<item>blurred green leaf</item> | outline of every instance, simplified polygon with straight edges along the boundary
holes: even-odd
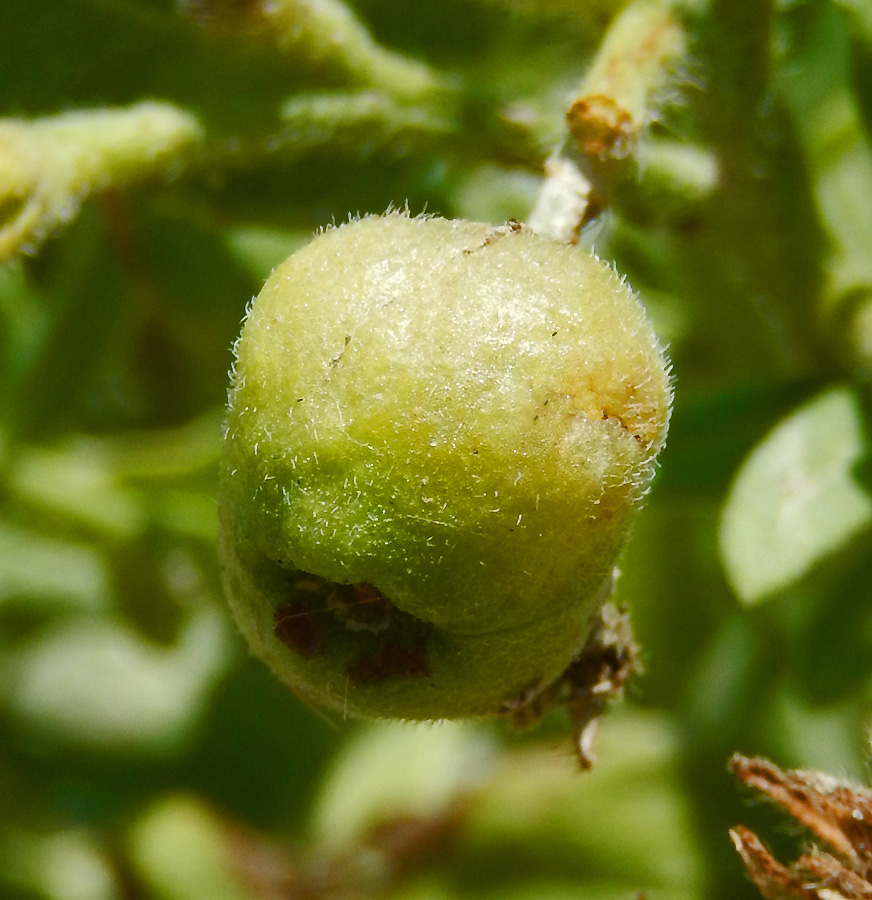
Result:
[[[191,796],[175,795],[157,801],[138,818],[131,828],[127,839],[133,866],[156,900],[256,900],[254,892],[247,890],[234,872],[229,858],[230,832],[223,822],[199,800]]]
[[[26,530],[7,526],[0,521],[0,610],[11,604],[17,604],[41,611],[63,612],[74,611],[93,613],[104,612],[109,609],[111,596],[108,574],[97,550],[72,541],[48,537]]]
[[[460,723],[443,722],[431,725],[381,723],[362,728],[333,765],[323,785],[313,824],[315,836],[322,846],[335,849],[359,839],[377,821],[393,817],[424,816],[448,807],[467,791],[479,786],[493,770],[495,747],[479,730]]]
[[[662,890],[667,897],[700,897],[701,875],[689,807],[675,790],[680,754],[679,736],[667,721],[639,710],[620,710],[603,726],[596,764],[589,777],[579,777],[566,755],[539,749],[507,759],[471,811],[468,842],[460,853],[461,877],[477,889],[471,895],[498,897],[521,878],[531,882],[528,896],[535,896],[536,873],[574,875],[582,897],[597,897],[605,884],[614,887],[621,884],[629,897],[636,890]],[[487,874],[499,881],[488,888]]]
[[[68,829],[45,833],[34,831],[14,830],[0,834],[0,859],[7,861],[5,869],[0,875],[0,888],[23,890],[23,894],[13,893],[11,897],[36,897],[47,900],[117,900],[120,887],[111,863],[93,835],[82,829]]]
[[[482,733],[473,725],[376,725],[360,730],[346,747],[325,784],[317,807],[316,844],[334,854],[377,832],[379,825],[455,813],[457,834],[439,859],[438,876],[426,869],[397,892],[397,898],[544,898],[572,896],[586,900],[629,897],[641,886],[663,900],[700,898],[700,872],[688,808],[673,789],[679,748],[676,734],[665,720],[636,711],[613,714],[604,727],[597,766],[581,777],[569,754],[534,745],[502,758],[489,752]],[[374,859],[368,871],[373,879],[383,878]]]
[[[858,401],[850,389],[839,388],[820,395],[779,424],[753,452],[740,469],[723,510],[720,535],[722,557],[727,573],[739,597],[746,603],[756,603],[792,585],[872,525],[872,498],[856,478],[856,466],[870,454]]]
[[[177,646],[168,649],[150,645],[128,627],[106,621],[62,621],[36,635],[18,651],[12,663],[10,707],[20,724],[54,740],[106,751],[173,752],[189,738],[198,721],[203,698],[230,660],[225,622],[216,611],[207,609],[192,617],[180,633]]]
[[[273,268],[308,240],[309,234],[262,226],[241,226],[228,230],[225,238],[229,251],[251,276],[255,284],[262,283]]]
[[[13,490],[25,502],[41,509],[44,513],[61,516],[74,523],[96,531],[111,539],[120,539],[134,537],[143,528],[143,512],[133,492],[118,483],[104,444],[95,440],[80,439],[57,449],[37,448],[22,453],[13,469],[11,483]]]
[[[229,855],[231,836],[228,828],[206,805],[193,797],[176,795],[158,801],[136,820],[128,836],[131,860],[139,875],[159,900],[253,900],[255,893],[245,889],[240,879],[234,873]]]

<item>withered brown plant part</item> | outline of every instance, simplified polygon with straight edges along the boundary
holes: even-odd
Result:
[[[596,742],[602,717],[611,702],[620,698],[633,675],[639,673],[642,667],[628,613],[609,602],[604,604],[597,616],[589,637],[580,654],[558,680],[544,690],[521,695],[505,707],[504,711],[515,728],[522,729],[537,723],[553,707],[562,706],[567,710],[573,730],[573,744],[582,770],[591,770],[596,758]]]
[[[751,876],[765,900],[872,900],[872,790],[840,782],[824,774],[808,771],[785,771],[766,760],[735,755],[730,762],[730,770],[744,784],[761,793],[785,810],[812,834],[817,841],[789,867],[776,860],[756,835],[744,826],[737,826],[729,833]]]

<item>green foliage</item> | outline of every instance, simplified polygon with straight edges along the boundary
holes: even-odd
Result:
[[[752,898],[726,829],[758,814],[743,808],[724,766],[734,751],[863,777],[872,695],[872,505],[870,455],[872,331],[872,18],[862,0],[686,0],[661,6],[640,3],[607,32],[620,3],[519,0],[240,2],[233,0],[21,0],[0,4],[0,633],[0,896],[26,900],[219,897],[576,898]],[[660,473],[622,560],[617,599],[629,605],[647,666],[622,709],[604,719],[597,767],[577,775],[558,712],[532,732],[513,736],[502,724],[378,728],[322,719],[284,690],[246,651],[225,610],[215,549],[217,466],[230,351],[246,306],[272,268],[323,224],[391,206],[492,222],[567,211],[541,202],[543,184],[606,209],[580,236],[639,290],[673,359],[677,403]],[[583,180],[565,182],[543,163],[554,147]],[[635,60],[625,74],[603,64],[604,53]],[[627,107],[588,102],[602,88]],[[597,107],[617,117],[588,120]]]
[[[787,417],[755,449],[740,469],[722,514],[721,545],[724,564],[739,597],[747,603],[756,602],[799,581],[818,564],[849,546],[854,537],[868,531],[872,522],[872,499],[855,477],[855,467],[862,462],[865,451],[862,417],[853,394],[842,387],[820,396]]]

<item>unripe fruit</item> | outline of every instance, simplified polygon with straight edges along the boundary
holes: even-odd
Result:
[[[328,229],[275,269],[252,307],[238,342],[228,410],[220,486],[221,553],[226,588],[236,620],[255,651],[303,698],[356,715],[418,719],[454,718],[498,713],[553,683],[577,656],[606,595],[631,512],[647,490],[666,431],[671,395],[666,361],[640,302],[614,271],[576,247],[563,246],[523,228],[389,214]]]

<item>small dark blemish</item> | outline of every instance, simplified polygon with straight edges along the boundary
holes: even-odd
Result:
[[[351,335],[346,334],[344,337],[344,341],[343,348],[328,361],[331,368],[335,368],[339,363],[347,347],[351,340]]]
[[[277,638],[286,646],[308,660],[322,652],[322,638],[321,631],[310,610],[305,603],[298,601],[284,603],[275,610],[273,617],[273,630]]]
[[[703,229],[703,224],[699,217],[691,216],[677,219],[673,222],[673,227],[678,235],[684,238],[694,238],[699,237]]]
[[[358,685],[374,685],[390,679],[417,676],[429,676],[431,672],[428,658],[426,641],[420,640],[408,645],[392,640],[385,640],[376,652],[362,652],[355,657],[346,668],[346,672],[350,679]]]
[[[389,627],[394,606],[374,585],[365,582],[351,585],[338,585],[325,597],[325,606],[333,612],[344,624],[346,629],[352,631],[368,631],[376,634],[385,630]]]
[[[490,245],[503,236],[521,232],[524,226],[520,221],[515,218],[511,218],[503,225],[489,229],[483,242],[474,248],[466,249],[462,252],[466,255]]]

